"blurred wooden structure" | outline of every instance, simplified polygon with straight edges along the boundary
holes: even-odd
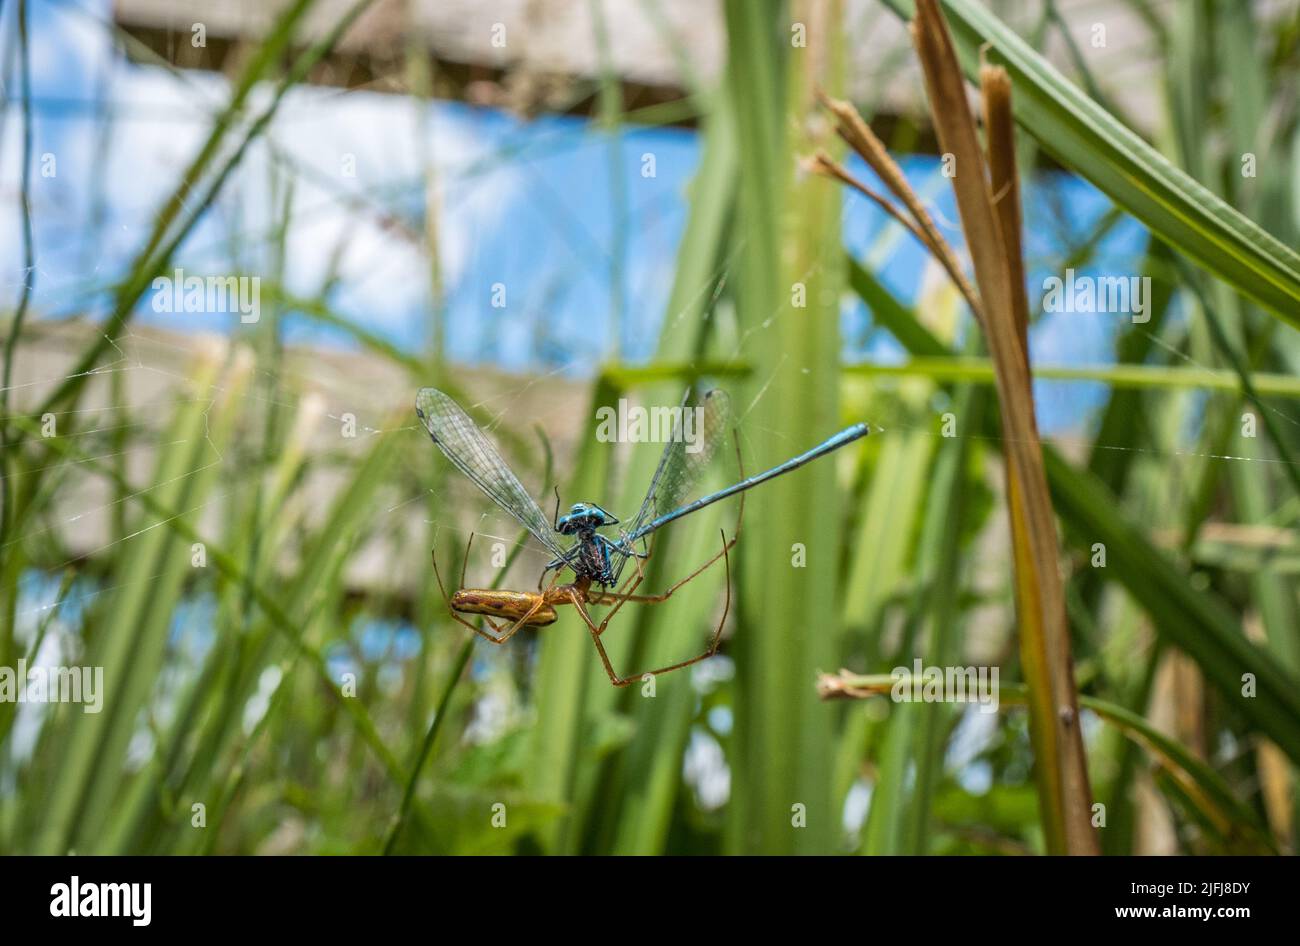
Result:
[[[375,0],[312,79],[320,83],[401,93],[408,92],[409,58],[413,50],[427,55],[434,96],[532,114],[538,111],[587,115],[595,111],[602,77],[611,71],[621,84],[624,111],[686,100],[693,90],[712,86],[724,70],[726,42],[722,0],[400,0]],[[1043,35],[1046,56],[1068,76],[1077,77],[1074,56],[1082,57],[1103,92],[1142,133],[1152,134],[1163,84],[1152,73],[1156,26],[1123,0],[1052,0],[1060,22],[1047,18],[1048,4],[1023,0],[985,0],[993,11],[1025,37]],[[289,0],[114,0],[115,22],[170,62],[183,67],[228,71],[236,68],[245,45],[256,42]],[[850,93],[875,123],[923,126],[923,88],[903,23],[879,0],[844,0],[846,29],[851,33]],[[307,21],[310,38],[322,34],[350,6],[353,0],[318,0]],[[203,25],[206,46],[193,46],[194,25]],[[773,30],[793,38],[794,22],[773,24]],[[694,111],[684,108],[677,123],[692,124]],[[926,148],[924,128],[917,147]]]

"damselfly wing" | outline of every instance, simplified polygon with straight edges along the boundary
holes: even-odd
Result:
[[[730,398],[720,389],[707,390],[694,408],[688,404],[689,388],[683,396],[668,439],[637,514],[623,529],[623,537],[613,552],[615,581],[620,577],[638,542],[644,550],[645,528],[650,522],[680,507],[713,463],[727,434],[731,417]]]
[[[553,528],[549,520],[500,455],[490,440],[462,408],[449,396],[435,388],[421,388],[416,395],[416,412],[436,445],[452,464],[476,485],[480,490],[514,518],[548,550],[558,558],[566,557],[563,539]]]

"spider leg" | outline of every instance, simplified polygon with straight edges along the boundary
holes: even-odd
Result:
[[[431,550],[432,560],[435,577],[451,618],[481,636],[495,644],[503,643],[502,639],[489,633],[478,626],[468,621],[452,608],[449,596],[446,591],[436,559],[436,550]],[[492,626],[494,631],[500,631],[490,620],[486,622]],[[463,587],[464,574],[462,570],[462,587]]]
[[[631,680],[621,680],[614,671],[600,638],[613,617],[626,602],[626,599],[619,600],[601,622],[597,625],[588,611],[582,596],[575,588],[570,588],[567,595],[582,619],[589,629],[601,660],[612,684],[616,686],[626,686]],[[637,586],[643,578],[638,560],[638,573],[634,577],[633,589]]]
[[[594,594],[588,593],[588,603],[608,603],[626,598],[626,590],[635,583],[639,584],[643,573],[639,566],[619,587],[617,591],[613,592],[602,591]],[[648,558],[648,555],[638,555],[637,558]]]
[[[691,573],[671,586],[663,593],[647,595],[637,595],[625,593],[621,591],[613,592],[603,592],[592,602],[600,604],[615,602],[631,601],[639,603],[661,603],[668,600],[676,591],[697,577],[723,557],[737,543],[737,536],[727,541],[724,534],[724,547]]]
[[[616,591],[602,590],[598,592],[589,591],[586,597],[586,603],[604,605],[614,603],[626,597],[625,592],[634,582],[639,584],[641,580],[636,573],[641,569],[638,561],[637,568],[632,575],[621,584]],[[648,540],[644,540],[648,549],[644,554],[633,551],[628,553],[631,560],[648,560],[652,554],[657,535],[652,535]],[[621,545],[614,543],[609,543],[611,548],[620,549]]]
[[[473,541],[477,534],[471,531],[462,561],[462,569],[459,588],[464,589],[466,585],[465,577]],[[483,614],[482,619],[495,633],[500,634],[505,624],[499,626],[489,617]],[[495,643],[504,642],[504,637],[500,642],[488,635],[484,635]],[[454,617],[460,618],[455,611],[451,609]],[[460,623],[464,624],[467,622],[461,619]],[[437,573],[436,562],[435,558],[435,573]],[[448,598],[443,590],[444,599]],[[439,583],[441,589],[441,581],[439,575]],[[450,604],[448,600],[449,609]]]
[[[697,577],[722,558],[736,545],[740,537],[743,520],[745,494],[741,492],[736,524],[732,538],[724,543],[724,547],[691,573],[671,586],[668,590],[660,594],[628,596],[621,589],[617,592],[603,592],[596,598],[592,599],[592,603],[603,604],[625,599],[641,603],[660,603],[667,600],[680,588]]]
[[[474,537],[474,532],[471,531],[469,536],[464,554],[462,560],[462,569],[460,579],[460,588],[465,588],[465,578],[470,555],[470,551]],[[437,571],[436,564],[436,553],[435,556],[435,572]]]
[[[631,595],[618,601],[599,626],[594,623],[579,596],[571,591],[571,599],[591,632],[592,638],[611,683],[617,687],[624,687],[648,675],[654,676],[690,666],[716,655],[729,611],[731,598],[730,583],[729,550],[734,541],[728,543],[724,531],[721,535],[723,543],[722,555],[726,571],[726,595],[723,613],[707,650],[692,658],[652,670],[644,671],[621,677],[616,674],[601,641],[601,637],[610,620],[620,607],[629,600],[636,600]]]
[[[600,623],[598,628],[593,627],[597,636],[602,635],[612,619],[630,598],[626,594],[617,599],[613,606]],[[636,571],[622,587],[629,587],[633,590],[644,580],[644,572],[639,559],[636,563]],[[587,614],[585,606],[578,610],[583,614]],[[590,620],[588,620],[589,626],[592,626]]]
[[[504,630],[493,623],[486,615],[484,619],[498,633],[499,639],[490,638],[495,643],[503,643],[508,640],[527,624],[534,614],[547,604],[547,593],[554,588],[559,579],[558,571],[552,579],[546,590],[538,594],[528,610],[517,620]]]
[[[558,558],[547,564],[540,574],[537,589],[541,591],[546,574],[553,569],[556,573],[555,578],[552,582],[552,586],[555,584],[565,567],[569,567],[570,563],[570,555],[566,554],[565,556]]]

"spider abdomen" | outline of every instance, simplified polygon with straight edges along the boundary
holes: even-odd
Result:
[[[479,614],[507,620],[519,620],[532,611],[526,622],[527,626],[541,627],[555,623],[559,616],[552,604],[544,603],[533,609],[539,595],[532,593],[482,589],[462,589],[452,594],[450,604],[455,611],[462,613]]]

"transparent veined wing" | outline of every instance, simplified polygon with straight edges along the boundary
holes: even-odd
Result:
[[[458,404],[446,394],[434,388],[421,388],[416,395],[416,412],[435,443],[448,460],[477,486],[485,494],[519,522],[544,546],[558,557],[563,557],[566,552],[547,517],[498,453],[491,441]]]
[[[642,504],[635,518],[624,527],[624,536],[635,536],[651,521],[680,507],[711,464],[728,433],[731,415],[729,397],[721,389],[711,389],[705,393],[696,407],[688,407],[689,389],[683,397],[672,434],[662,453]],[[620,575],[629,557],[626,552],[616,552],[615,575]]]

